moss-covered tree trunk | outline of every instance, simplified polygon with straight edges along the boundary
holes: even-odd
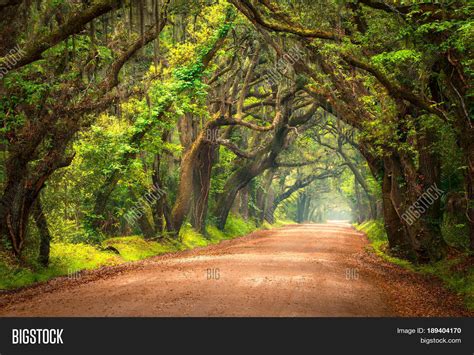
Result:
[[[215,148],[212,143],[207,138],[207,131],[212,125],[214,121],[210,121],[200,133],[184,155],[181,164],[180,176],[176,200],[171,213],[173,235],[177,236],[185,220],[193,205],[193,219],[196,224],[197,229],[202,231],[205,227],[205,220],[207,212],[207,204],[210,186],[211,172]]]
[[[206,233],[206,221],[208,209],[208,202],[211,184],[211,176],[212,168],[215,158],[216,145],[209,143],[204,144],[197,154],[195,164],[195,168],[193,174],[193,195],[192,204],[191,223],[194,229],[205,235]]]
[[[413,246],[407,234],[404,226],[394,204],[394,195],[399,194],[399,190],[392,185],[398,184],[398,180],[401,174],[397,166],[393,161],[395,157],[386,157],[384,160],[383,179],[382,186],[382,200],[384,223],[389,243],[390,249],[399,255],[410,260],[416,261],[416,254]],[[395,200],[398,200],[402,197],[398,196]]]

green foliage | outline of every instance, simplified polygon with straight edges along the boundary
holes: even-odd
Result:
[[[415,50],[407,49],[403,49],[397,51],[389,52],[385,52],[372,57],[372,61],[376,64],[381,65],[388,65],[386,64],[394,65],[407,62],[414,64],[420,62],[421,58],[421,54]]]
[[[54,212],[48,215],[49,230],[51,234],[53,241],[68,243],[72,243],[91,242],[84,239],[85,232],[77,222],[73,220],[65,219],[63,217],[59,216]]]
[[[460,218],[447,213],[444,217],[441,225],[441,229],[444,240],[451,246],[457,248],[461,250],[468,251],[470,242],[469,237],[469,229],[466,223],[459,223]]]
[[[224,22],[207,42],[207,43],[198,49],[196,59],[190,64],[175,69],[174,76],[178,82],[177,85],[177,90],[180,91],[191,89],[198,93],[204,91],[205,87],[201,79],[204,72],[204,60],[215,47],[219,40],[225,38],[232,27],[232,20],[235,16],[235,12],[229,6],[228,11],[228,16]]]
[[[223,231],[222,231],[215,226],[213,225],[208,225],[206,229],[208,239],[213,243],[217,243],[222,240],[229,239],[229,236]]]

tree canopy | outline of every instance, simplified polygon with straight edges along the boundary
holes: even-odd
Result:
[[[96,244],[114,236],[138,235],[168,243],[179,240],[181,231],[188,226],[208,237],[210,228],[225,229],[230,215],[261,225],[285,219],[297,222],[320,222],[331,218],[358,221],[383,219],[391,254],[420,263],[440,260],[451,246],[465,251],[474,249],[474,217],[473,40],[472,2],[462,0],[436,1],[322,0],[155,0],[117,1],[41,0],[27,1],[7,0],[0,5],[0,234],[2,250],[20,259],[34,255],[47,265],[51,240]]]

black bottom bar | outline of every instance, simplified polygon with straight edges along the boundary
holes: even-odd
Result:
[[[194,318],[27,318],[0,318],[0,355],[25,354],[124,354],[130,355],[141,354],[180,353],[185,350],[200,353],[219,352],[224,354],[230,352],[254,353],[258,350],[268,354],[272,352],[294,354],[394,354],[441,355],[472,354],[474,350],[474,318],[297,318],[262,319],[224,318],[216,319]],[[15,344],[11,342],[25,342],[38,341],[38,334],[41,341],[63,341],[61,345]],[[28,331],[32,329],[56,329],[43,336],[44,331]]]

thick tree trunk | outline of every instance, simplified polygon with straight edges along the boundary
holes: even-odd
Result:
[[[439,228],[439,223],[441,219],[440,199],[433,199],[433,203],[426,207],[426,213],[418,215],[418,218],[407,218],[407,213],[418,205],[418,200],[430,187],[439,186],[440,172],[439,162],[431,147],[433,140],[432,133],[420,131],[417,137],[417,147],[420,154],[418,158],[419,164],[418,169],[407,154],[393,151],[383,159],[383,165],[370,153],[368,144],[360,145],[360,151],[367,161],[374,177],[382,179],[382,210],[390,248],[401,256],[414,261],[426,262],[439,259],[443,254],[444,245]]]
[[[393,185],[398,184],[398,180],[401,174],[399,170],[397,172],[397,165],[393,163],[394,157],[386,157],[384,160],[384,168],[382,188],[382,193],[383,209],[385,229],[387,233],[390,249],[397,254],[402,257],[416,262],[417,257],[412,244],[409,238],[399,214],[394,203],[394,194],[399,193],[398,187],[394,187]],[[397,200],[401,199],[399,195],[396,199]]]
[[[434,152],[434,147],[436,140],[436,131],[428,129],[418,135],[417,140],[419,155],[419,166],[418,170],[419,174],[422,178],[421,184],[423,193],[427,193],[432,190],[439,189],[441,182],[441,163],[437,152]],[[441,196],[435,195],[439,197],[433,199],[421,219],[423,230],[421,243],[424,244],[429,253],[429,258],[432,262],[443,257],[446,249],[446,244],[442,237],[441,226],[443,215],[441,209]],[[420,198],[420,195],[414,197]]]
[[[395,248],[400,248],[410,258],[422,263],[437,260],[442,256],[444,244],[440,232],[436,233],[436,229],[428,222],[431,217],[439,213],[433,205],[424,204],[425,208],[418,213],[415,218],[407,218],[407,212],[416,208],[420,205],[420,198],[426,192],[418,182],[419,171],[415,170],[410,160],[405,156],[400,157],[397,153],[393,152],[390,158],[386,158],[385,168],[390,177],[390,187],[391,191],[389,196],[401,227],[399,230],[404,232],[403,244],[399,246],[394,245]],[[435,163],[425,157],[426,161],[421,163],[421,165]],[[387,213],[385,205],[383,210]],[[396,220],[394,215],[392,221]]]
[[[472,114],[473,106],[473,101],[469,94],[470,82],[463,66],[463,62],[455,49],[449,49],[445,54],[444,60],[440,64],[440,68],[434,68],[444,71],[444,85],[438,85],[439,72],[432,79],[430,88],[435,97],[438,102],[444,101],[448,98],[451,103],[451,107],[456,113],[456,120],[454,128],[459,139],[459,144],[462,151],[464,164],[467,168],[464,173],[464,179],[466,204],[465,217],[469,228],[470,248],[474,252],[474,131]],[[444,96],[438,91],[444,90]]]
[[[60,136],[41,157],[37,156],[36,149],[41,140],[41,134],[47,131],[42,126],[37,132],[40,137],[35,137],[29,140],[24,140],[16,145],[10,146],[8,150],[9,156],[5,164],[7,178],[0,201],[0,238],[3,238],[10,242],[12,251],[16,256],[20,257],[24,247],[27,234],[28,221],[37,198],[45,183],[52,173],[58,169],[67,166],[71,163],[73,156],[68,157],[64,157],[64,152],[70,137],[67,133]],[[35,167],[30,169],[29,163],[35,158],[36,157]]]
[[[10,179],[5,188],[4,193],[0,201],[0,229],[2,237],[9,241],[13,253],[19,258],[24,248],[27,232],[28,221],[35,201],[42,186],[38,188],[34,187],[27,187],[24,179],[18,177],[18,179]]]
[[[300,194],[297,201],[296,220],[299,223],[303,223],[304,221],[304,217],[306,204],[307,196],[306,194]]]
[[[184,156],[181,163],[180,180],[179,182],[176,200],[171,215],[172,223],[171,230],[173,231],[174,237],[177,237],[190,208],[193,191],[193,176],[194,164],[193,157],[197,148],[191,148]]]
[[[21,216],[18,216],[21,209],[20,205],[16,208],[9,202],[14,200],[14,195],[13,191],[8,191],[10,196],[5,195],[2,199],[2,205],[0,205],[0,226],[2,238],[10,245],[11,249],[15,255],[19,256],[23,247],[24,241],[24,235],[21,231],[25,228],[26,224],[21,220]],[[13,215],[18,215],[14,220]]]
[[[257,217],[257,222],[262,223],[265,218],[268,211],[267,199],[268,195],[275,172],[274,168],[272,170],[268,170],[263,180],[263,185],[257,190],[256,199],[256,203],[258,210]]]
[[[208,207],[208,201],[211,183],[211,173],[215,155],[216,146],[209,143],[208,144],[204,144],[197,154],[195,164],[193,176],[193,195],[192,204],[191,223],[194,229],[206,236],[206,222]]]
[[[207,128],[204,128],[184,155],[181,164],[180,178],[175,205],[174,205],[171,218],[173,223],[172,227],[173,233],[177,236],[182,225],[191,208],[194,194],[197,194],[194,205],[194,214],[196,226],[201,230],[205,229],[205,220],[207,212],[207,207],[213,158],[215,148],[211,142],[206,139],[206,132]]]

